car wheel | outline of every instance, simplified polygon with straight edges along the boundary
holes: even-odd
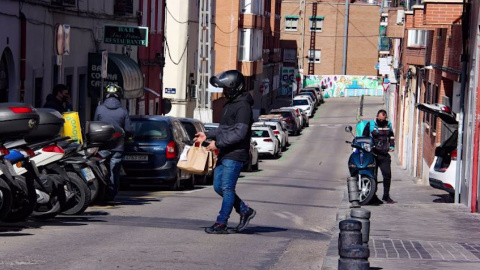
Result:
[[[185,180],[185,189],[189,190],[193,190],[195,187],[195,177],[192,175],[191,177]]]
[[[257,159],[257,163],[253,165],[252,166],[252,170],[254,171],[258,171],[259,167],[259,163]]]
[[[194,175],[193,177],[195,178],[195,182],[194,184],[202,185],[206,185],[207,183],[207,175]]]
[[[248,162],[247,162],[245,167],[245,171],[250,172],[254,171],[253,170],[252,165],[252,160],[251,156]]]
[[[180,188],[180,170],[179,172],[178,170],[177,175],[174,180],[173,183],[170,184],[169,189],[172,191],[178,191]]]

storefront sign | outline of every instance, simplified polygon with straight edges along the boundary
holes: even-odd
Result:
[[[165,88],[165,93],[168,94],[176,94],[176,88]]]
[[[116,25],[104,25],[104,43],[112,44],[116,44],[138,46],[148,46],[148,27]]]

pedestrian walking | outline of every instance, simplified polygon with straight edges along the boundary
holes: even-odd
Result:
[[[122,97],[122,88],[115,84],[109,84],[106,88],[104,98],[104,102],[96,108],[94,119],[96,121],[103,121],[118,127],[120,127],[125,131],[127,138],[134,131],[129,116],[128,112],[122,105],[120,101]],[[120,167],[123,157],[124,145],[124,141],[121,141],[113,150],[112,148],[113,155],[110,161],[110,185],[108,188],[106,196],[106,201],[110,201],[113,200],[118,192],[120,185]]]
[[[376,195],[371,201],[372,204],[381,204],[383,201],[390,204],[397,203],[390,197],[391,175],[391,157],[389,153],[395,150],[394,134],[391,122],[387,120],[387,112],[382,109],[378,111],[376,119],[368,122],[363,131],[363,136],[370,136],[373,138],[375,146],[373,150],[375,154],[376,164],[376,170],[380,169],[383,177],[384,192],[381,202]]]
[[[248,225],[251,219],[255,217],[256,211],[248,206],[236,193],[235,188],[243,165],[249,158],[249,154],[251,135],[251,127],[253,123],[253,115],[251,106],[253,105],[253,97],[245,90],[245,79],[242,73],[235,70],[229,70],[211,77],[209,82],[216,87],[223,88],[223,93],[228,100],[223,109],[221,121],[218,128],[207,133],[200,132],[196,134],[195,142],[204,142],[207,138],[212,140],[206,149],[211,150],[219,150],[218,160],[214,173],[214,179],[213,183],[214,189],[223,199],[221,209],[215,223],[210,227],[206,228],[205,232],[211,234],[223,234],[228,233],[227,228],[227,223],[233,208],[240,216],[240,221],[235,230],[239,232],[243,231]]]
[[[54,109],[60,112],[61,113],[67,112],[72,110],[71,98],[70,97],[69,91],[67,86],[63,84],[58,84],[54,86],[52,93],[47,96],[46,101],[43,107],[45,108],[49,108]]]

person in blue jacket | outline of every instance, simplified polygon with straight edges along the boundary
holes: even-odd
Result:
[[[103,121],[123,129],[127,137],[133,132],[132,124],[127,110],[122,105],[120,101],[122,97],[122,87],[112,83],[107,86],[105,92],[105,98],[103,103],[96,108],[94,119],[96,121]],[[123,158],[124,142],[122,139],[115,148],[110,151],[114,152],[110,162],[110,178],[111,184],[108,188],[105,200],[109,201],[113,200],[118,192],[120,185],[120,165]]]
[[[209,82],[216,87],[223,88],[223,93],[228,100],[222,111],[222,117],[218,128],[208,132],[207,134],[200,132],[196,134],[195,142],[204,142],[207,138],[213,140],[207,148],[209,150],[219,150],[218,160],[214,173],[214,189],[219,195],[223,197],[221,209],[215,223],[212,226],[205,229],[206,233],[213,234],[221,234],[228,233],[227,228],[227,223],[233,207],[240,216],[240,221],[236,229],[237,233],[243,231],[248,225],[251,219],[256,216],[256,211],[248,206],[236,193],[235,189],[237,181],[244,163],[249,160],[249,154],[251,135],[251,127],[253,123],[253,115],[251,106],[253,105],[253,98],[245,89],[245,80],[243,74],[235,70],[229,70],[211,77]]]

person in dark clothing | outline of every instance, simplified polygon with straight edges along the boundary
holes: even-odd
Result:
[[[370,136],[373,138],[375,146],[372,151],[377,155],[375,156],[377,169],[376,170],[380,169],[383,177],[383,181],[384,191],[382,199],[384,201],[391,204],[396,203],[390,196],[391,176],[391,157],[389,153],[395,150],[394,134],[391,122],[387,120],[387,114],[385,110],[379,110],[376,119],[367,123],[363,131],[363,136]],[[382,203],[375,194],[375,196],[371,202],[374,204],[380,204]]]
[[[237,181],[244,163],[249,160],[249,154],[251,135],[251,127],[253,123],[253,115],[251,107],[253,104],[253,97],[244,89],[245,83],[244,76],[239,72],[235,70],[229,70],[211,77],[210,82],[213,86],[223,88],[223,92],[228,100],[223,109],[221,121],[218,128],[208,132],[207,134],[200,132],[196,134],[195,142],[204,142],[207,138],[212,140],[207,148],[209,150],[219,150],[217,165],[214,171],[214,189],[219,195],[223,197],[221,209],[214,225],[205,229],[206,233],[217,234],[222,234],[227,233],[227,223],[233,208],[240,216],[240,221],[236,229],[237,233],[243,231],[248,225],[251,219],[256,216],[256,211],[242,201],[235,191]]]
[[[62,113],[73,110],[72,109],[71,100],[68,88],[66,85],[62,84],[56,84],[53,89],[53,93],[48,95],[46,99],[46,102],[43,107],[45,108],[49,108],[54,109]]]
[[[105,99],[103,103],[96,108],[94,119],[96,121],[103,121],[123,129],[127,136],[133,132],[133,128],[129,116],[128,112],[121,104],[120,100],[122,96],[121,93],[121,88],[117,85],[113,84],[109,84],[105,93]],[[111,184],[108,189],[106,200],[108,201],[113,200],[118,192],[120,185],[120,165],[123,158],[124,142],[120,141],[116,148],[112,149],[113,155],[110,161],[110,178]]]

